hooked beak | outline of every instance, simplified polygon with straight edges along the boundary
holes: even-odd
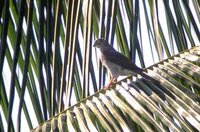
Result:
[[[93,47],[96,47],[98,43],[98,39],[95,41],[94,42]]]
[[[93,47],[96,47],[96,43],[95,44],[94,42]]]

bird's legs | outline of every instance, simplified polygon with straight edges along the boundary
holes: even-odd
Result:
[[[103,89],[106,90],[114,83],[116,83],[117,79],[114,77],[112,77],[108,85],[104,86]]]

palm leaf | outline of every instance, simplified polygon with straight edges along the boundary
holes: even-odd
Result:
[[[98,38],[104,37],[116,48],[131,59],[135,63],[143,68],[153,64],[189,48],[199,44],[200,37],[199,26],[199,2],[195,0],[193,1],[134,1],[101,1],[95,0],[77,1],[73,0],[65,1],[38,1],[34,0],[24,1],[12,1],[4,0],[0,6],[0,100],[0,131],[31,129],[47,120],[51,122],[44,123],[46,129],[56,129],[57,124],[63,123],[61,127],[74,130],[95,129],[100,131],[106,128],[109,130],[142,130],[144,127],[146,130],[155,129],[159,130],[166,129],[171,125],[176,130],[181,127],[169,123],[171,116],[176,118],[182,125],[184,123],[177,113],[171,110],[166,102],[162,102],[161,97],[155,97],[156,103],[148,103],[148,97],[144,98],[144,102],[138,102],[138,106],[144,115],[136,110],[125,97],[129,97],[133,101],[134,96],[130,91],[121,89],[122,85],[118,83],[117,88],[122,90],[111,90],[111,92],[100,92],[91,97],[96,92],[110,79],[107,72],[98,59],[98,55],[95,49],[92,48],[93,41]],[[163,83],[160,91],[158,87],[151,85],[154,94],[163,93],[167,96],[166,100],[175,108],[182,108],[178,105],[184,106],[185,112],[184,118],[191,115],[189,107],[180,100],[178,104],[174,103],[175,99],[183,95],[186,103],[188,95],[193,99],[189,101],[195,110],[196,108],[195,101],[198,100],[199,75],[194,71],[199,68],[193,63],[189,63],[180,59],[181,55],[177,58],[169,59],[164,63],[160,63],[154,66],[148,73],[155,74],[158,80],[162,79],[170,83]],[[140,79],[137,79],[136,83],[131,83],[133,88],[150,87]],[[103,95],[114,103],[115,99],[119,100],[120,104],[109,104],[102,101]],[[181,125],[186,130],[192,130],[197,128],[188,124],[192,125],[190,120],[186,119],[187,126]],[[152,115],[153,111],[149,110],[145,110],[144,103],[153,107],[156,113]],[[68,108],[70,108],[58,118],[53,116]],[[114,116],[110,113],[106,113],[107,108],[114,113],[119,112]],[[161,115],[162,111],[170,111],[168,115]],[[144,93],[149,95],[151,90],[147,90],[143,88]],[[67,119],[73,122],[62,122],[67,114]],[[89,128],[84,122],[93,123]],[[197,116],[198,114],[192,111],[192,116]],[[167,117],[163,122],[159,117]],[[133,115],[129,115],[132,109],[134,110]],[[190,92],[184,90],[190,87]],[[83,114],[87,114],[87,117],[82,117]],[[170,90],[164,88],[170,86]],[[155,117],[159,121],[153,121]],[[115,94],[120,95],[119,99]],[[122,103],[126,101],[126,106]],[[87,110],[92,108],[92,112]],[[74,120],[75,116],[79,120]],[[115,121],[119,119],[119,124]],[[178,78],[174,79],[175,74]],[[127,106],[128,110],[123,109]],[[98,114],[99,110],[103,113]],[[182,74],[183,70],[186,74]],[[88,99],[88,103],[84,102]],[[161,103],[163,108],[160,108]],[[160,109],[157,110],[158,105]]]
[[[106,131],[132,131],[132,125],[138,124],[144,131],[170,131],[168,130],[177,131],[196,131],[200,129],[199,115],[200,111],[199,100],[200,102],[199,91],[200,86],[199,83],[199,73],[200,67],[196,64],[199,63],[200,47],[196,47],[191,49],[159,63],[147,69],[148,75],[158,80],[162,86],[148,82],[143,78],[139,76],[126,78],[120,81],[116,85],[116,87],[106,91],[102,90],[78,103],[68,109],[63,111],[34,130],[47,129],[46,127],[50,125],[51,129],[48,130],[55,130],[55,128],[60,131],[72,130],[79,131],[100,131],[103,129]],[[164,94],[165,98],[161,98],[161,94],[157,94],[154,87],[158,87],[161,93]],[[186,83],[187,87],[182,84]],[[93,121],[94,115],[96,120]],[[57,124],[54,124],[56,119]],[[176,68],[180,66],[180,69]],[[123,120],[125,116],[126,120]],[[99,122],[95,121],[99,119]]]

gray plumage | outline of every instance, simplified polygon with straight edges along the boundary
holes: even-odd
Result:
[[[141,74],[143,73],[141,68],[138,67],[134,64],[124,55],[118,52],[109,44],[107,40],[103,39],[99,39],[95,41],[93,46],[99,48],[101,53],[101,54],[100,58],[102,63],[110,72],[112,76],[112,77],[117,78],[119,76],[132,75]]]
[[[110,72],[112,76],[112,78],[107,86],[104,87],[104,89],[108,89],[113,82],[115,82],[118,76],[130,75],[134,75],[139,74],[144,78],[150,82],[157,85],[158,86],[164,91],[173,97],[173,96],[169,91],[164,88],[163,89],[161,84],[160,86],[160,82],[144,73],[143,74],[143,70],[134,64],[124,55],[118,52],[109,44],[107,40],[103,39],[99,39],[95,41],[93,46],[100,49],[101,54],[100,58],[102,63]],[[157,93],[158,95],[164,99],[165,99],[165,96],[161,90],[155,87],[151,87],[153,91]],[[144,90],[149,95],[151,95],[151,92]]]

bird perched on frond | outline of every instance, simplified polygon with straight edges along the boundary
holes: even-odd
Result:
[[[101,54],[100,59],[102,63],[110,72],[112,77],[108,85],[104,87],[104,89],[108,89],[115,81],[116,83],[116,81],[119,76],[134,75],[139,74],[144,77],[148,79],[150,78],[149,76],[144,73],[143,74],[143,70],[134,64],[124,55],[115,50],[108,42],[107,40],[100,38],[102,39],[98,39],[94,42],[93,46],[100,49]]]

